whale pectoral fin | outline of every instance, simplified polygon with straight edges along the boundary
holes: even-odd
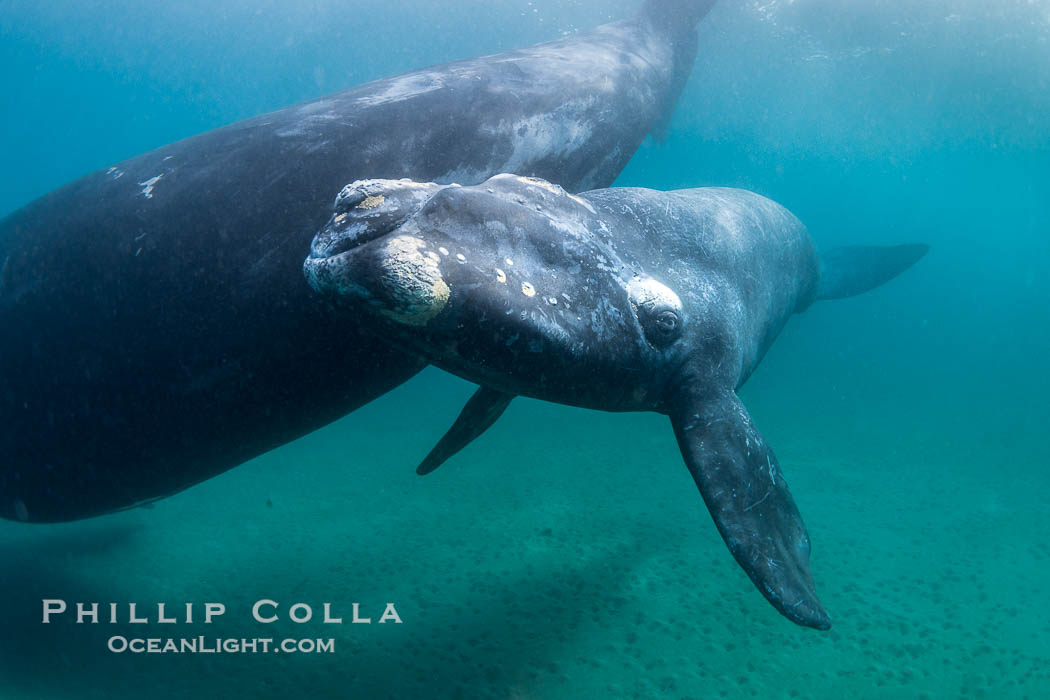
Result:
[[[483,433],[500,417],[515,395],[484,387],[480,387],[469,400],[452,426],[416,469],[417,474],[424,475],[433,471]]]
[[[672,416],[672,422],[683,456],[721,535],[735,558],[765,597],[784,615],[798,624],[824,630],[832,624],[816,595],[809,565],[810,543],[804,524],[772,451],[753,424],[747,411],[734,392],[728,391],[716,397],[685,400]]]

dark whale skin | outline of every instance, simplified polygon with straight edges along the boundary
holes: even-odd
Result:
[[[665,120],[695,59],[696,36],[692,26],[655,19],[662,3],[650,1],[639,17],[529,49],[451,63],[376,82],[214,130],[132,158],[51,192],[0,221],[0,517],[35,522],[65,521],[106,513],[172,494],[337,419],[403,382],[423,366],[420,360],[387,347],[348,319],[318,300],[303,280],[301,265],[313,235],[328,217],[333,197],[347,181],[363,177],[403,178],[470,184],[507,170],[547,178],[575,191],[610,185],[649,131]]]

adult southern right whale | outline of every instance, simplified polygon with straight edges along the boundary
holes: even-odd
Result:
[[[729,550],[762,593],[781,613],[798,624],[826,630],[831,622],[816,595],[809,565],[810,540],[774,454],[736,395],[791,316],[818,300],[852,296],[880,285],[914,264],[928,251],[925,245],[838,248],[819,256],[804,225],[785,208],[757,194],[737,189],[711,188],[667,192],[630,188],[605,189],[574,195],[543,181],[502,174],[474,188],[380,181],[355,182],[342,190],[332,219],[316,239],[303,268],[311,287],[358,311],[374,315],[383,338],[481,386],[452,428],[418,469],[428,473],[494,422],[515,394],[606,411],[657,411],[669,416],[686,463]],[[402,211],[361,227],[367,215],[357,208],[366,196],[394,201]]]
[[[184,140],[96,172],[37,200],[0,223],[0,516],[27,521],[66,520],[103,513],[173,493],[313,430],[351,411],[402,382],[424,366],[416,357],[396,352],[345,320],[341,323],[302,281],[301,262],[340,185],[359,177],[385,177],[475,183],[501,171],[540,175],[575,191],[610,184],[648,133],[664,125],[695,59],[696,25],[715,0],[647,0],[637,17],[533,48],[451,63],[368,84]]]

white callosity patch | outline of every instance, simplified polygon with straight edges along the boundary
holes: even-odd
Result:
[[[357,204],[355,208],[371,209],[383,204],[388,195],[397,192],[412,192],[417,195],[416,199],[420,202],[441,187],[433,183],[419,182],[406,178],[396,180],[388,179],[363,179],[352,182],[344,186],[337,196],[334,205],[336,209],[347,208],[346,200],[365,198]]]
[[[385,195],[373,195],[367,197],[356,206],[360,209],[370,209],[375,208],[383,204],[385,200]]]
[[[382,263],[382,284],[387,297],[387,305],[380,312],[398,322],[410,325],[424,325],[444,308],[448,301],[450,289],[442,277],[437,258],[426,255],[426,243],[414,236],[400,235],[387,242]]]
[[[311,256],[317,258],[329,256],[336,247],[345,250],[367,242],[389,232],[421,207],[436,192],[443,187],[432,183],[421,183],[405,179],[399,180],[367,179],[355,181],[342,188],[334,203],[335,214],[325,228],[315,236],[311,244]]]
[[[668,308],[677,312],[681,312],[682,306],[681,300],[675,292],[665,285],[651,278],[636,277],[627,284],[628,296],[633,306],[638,309],[654,310],[658,308]]]
[[[636,276],[628,283],[627,288],[631,310],[643,331],[646,342],[654,349],[665,347],[677,337],[680,331],[680,320],[682,309],[682,302],[676,293],[665,285],[651,278]]]

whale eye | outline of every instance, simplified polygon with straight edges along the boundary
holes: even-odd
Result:
[[[668,335],[677,334],[679,323],[678,315],[673,311],[668,309],[660,312],[654,320],[654,324],[657,331],[663,335]]]
[[[664,307],[665,308],[645,309],[640,315],[643,329],[649,343],[656,348],[660,349],[674,342],[679,337],[681,330],[681,322],[679,314],[675,310]]]
[[[675,292],[661,283],[651,278],[644,278],[639,276],[631,280],[627,289],[632,308],[649,345],[656,349],[661,350],[673,344],[682,334],[682,304]]]

